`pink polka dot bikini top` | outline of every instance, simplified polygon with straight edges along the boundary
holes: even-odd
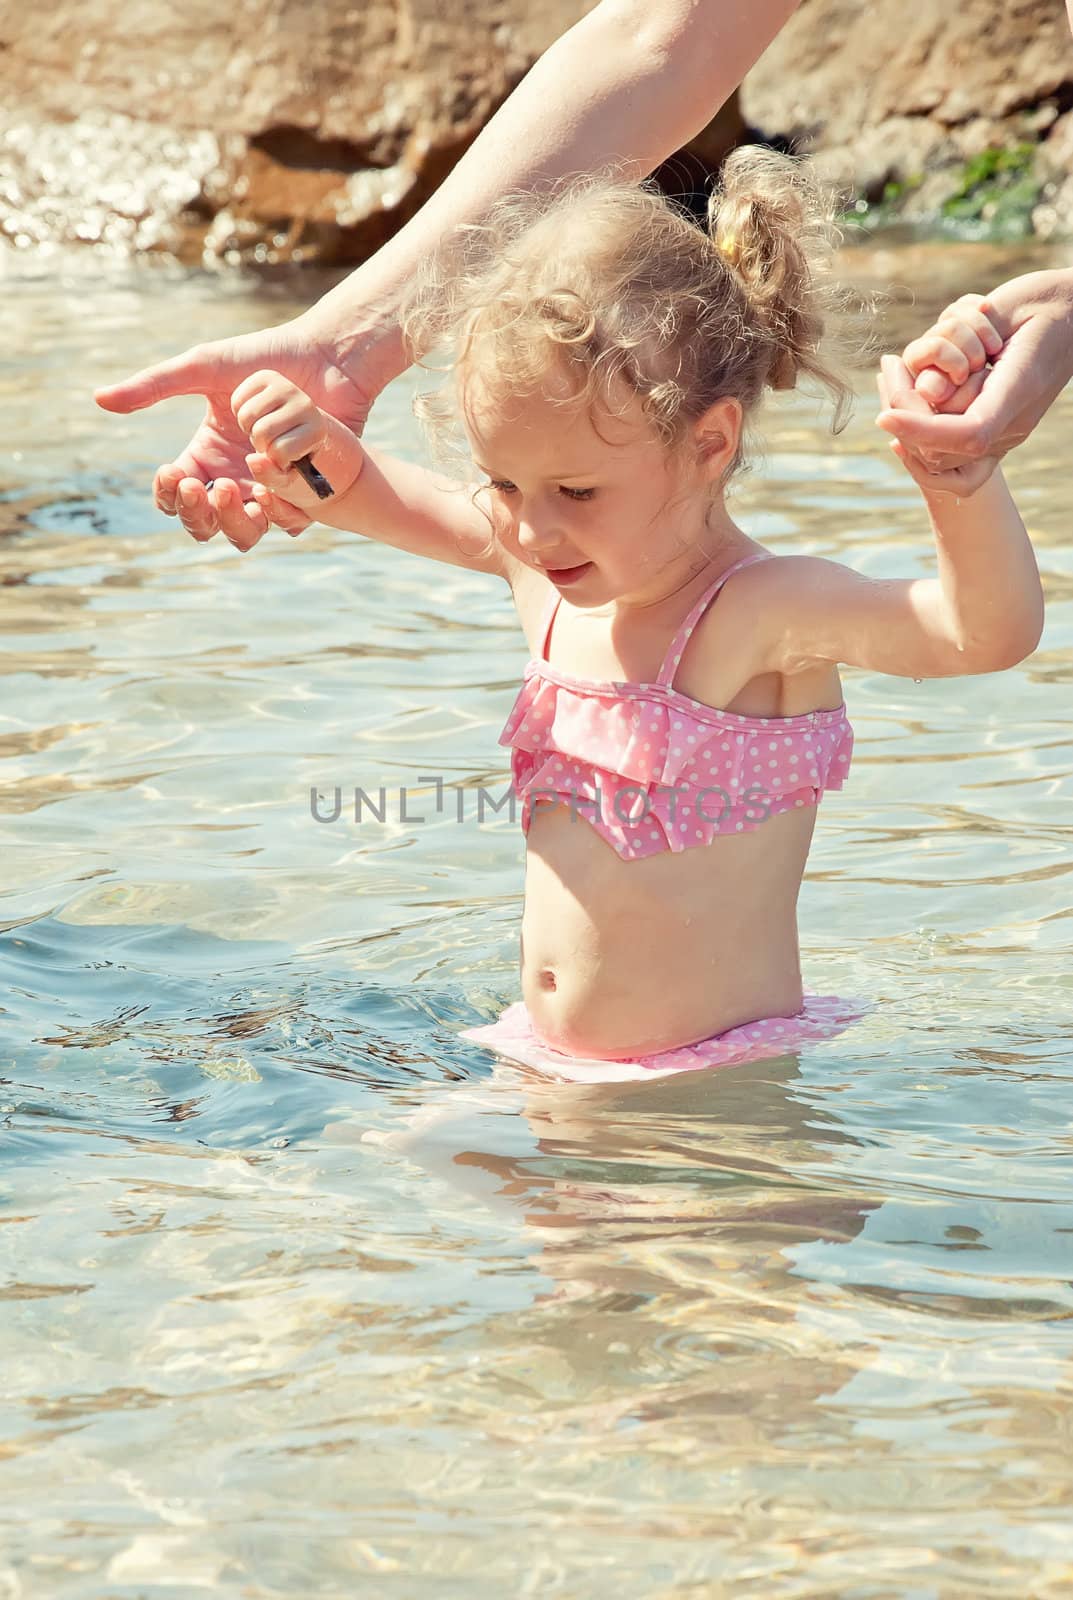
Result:
[[[751,555],[731,566],[701,595],[673,639],[654,684],[578,679],[552,668],[545,656],[560,596],[553,594],[541,628],[540,656],[528,662],[520,691],[498,742],[512,746],[513,789],[522,802],[521,825],[527,833],[535,804],[568,802],[574,817],[586,819],[626,860],[708,844],[715,835],[753,830],[774,814],[816,804],[822,792],[842,787],[851,759],[853,736],[844,706],[786,717],[755,717],[712,708],[673,689],[673,677],[694,628],[734,571],[770,556]]]

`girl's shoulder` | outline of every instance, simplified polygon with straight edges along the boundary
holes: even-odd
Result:
[[[847,585],[868,584],[870,580],[842,563],[826,557],[796,554],[784,555],[764,551],[765,560],[753,560],[732,573],[719,597],[719,606],[713,606],[702,621],[710,620],[722,607],[722,621],[729,626],[736,617],[740,625],[753,628],[760,636],[777,636],[806,601],[815,602],[826,596],[833,597],[844,591]]]
[[[766,559],[754,560],[732,572],[694,629],[688,653],[684,653],[675,686],[695,699],[747,714],[788,716],[816,710],[837,708],[842,702],[841,683],[837,671],[827,663],[804,675],[788,671],[785,644],[793,629],[795,612],[803,594],[815,594],[830,584],[837,586],[838,576],[849,570],[825,558],[769,553],[757,547]]]
[[[727,580],[727,587],[732,583],[741,593],[750,588],[771,593],[773,598],[780,589],[791,587],[797,582],[821,583],[849,570],[843,564],[826,557],[797,554],[782,554],[768,550],[758,545],[747,556],[738,570],[733,570]]]

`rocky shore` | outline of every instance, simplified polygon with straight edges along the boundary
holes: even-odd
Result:
[[[57,0],[45,13],[0,0],[0,239],[17,251],[81,244],[115,252],[166,252],[187,261],[352,263],[363,259],[422,204],[539,54],[590,6],[575,0],[381,0],[243,0],[223,11],[203,0],[172,7],[161,0]],[[847,190],[847,211],[870,227],[898,219],[968,238],[1073,235],[1073,42],[1061,0],[862,0],[806,0],[733,100],[691,148],[690,170],[703,174],[735,140],[755,136],[811,153]]]

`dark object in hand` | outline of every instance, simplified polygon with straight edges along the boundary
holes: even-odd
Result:
[[[300,474],[319,499],[324,500],[333,496],[334,490],[328,481],[313,464],[311,457],[307,455],[293,463],[294,467]]]

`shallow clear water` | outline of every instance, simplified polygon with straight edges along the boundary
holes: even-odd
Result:
[[[1073,1592],[1073,1025],[1070,996],[1073,545],[1069,525],[1070,395],[1008,467],[1049,588],[1048,628],[1038,654],[1009,675],[923,684],[846,674],[858,742],[852,783],[824,804],[802,902],[802,950],[810,988],[871,997],[865,1022],[798,1057],[639,1085],[528,1085],[457,1034],[515,997],[522,841],[506,817],[475,820],[476,787],[502,791],[507,765],[496,741],[525,653],[497,584],[326,531],[272,537],[244,559],[220,539],[200,548],[151,508],[147,480],[197,417],[196,400],[119,420],[94,410],[90,387],[191,341],[277,320],[313,288],[57,262],[6,271],[0,413],[10,455],[0,482],[0,1132],[1,1598],[168,1600],[208,1589],[239,1600],[267,1597],[655,1597],[1055,1597]],[[856,421],[835,445],[805,404],[769,418],[766,455],[737,496],[742,521],[775,549],[833,554],[872,574],[926,572],[929,540],[916,493],[876,432],[866,379]],[[946,247],[854,255],[848,269],[862,281],[908,285],[889,310],[891,337],[918,326],[948,290],[990,286],[1022,258]],[[377,410],[370,437],[417,455],[405,382]],[[353,787],[388,790],[384,821],[353,822]],[[339,822],[314,821],[309,791],[344,790]]]

